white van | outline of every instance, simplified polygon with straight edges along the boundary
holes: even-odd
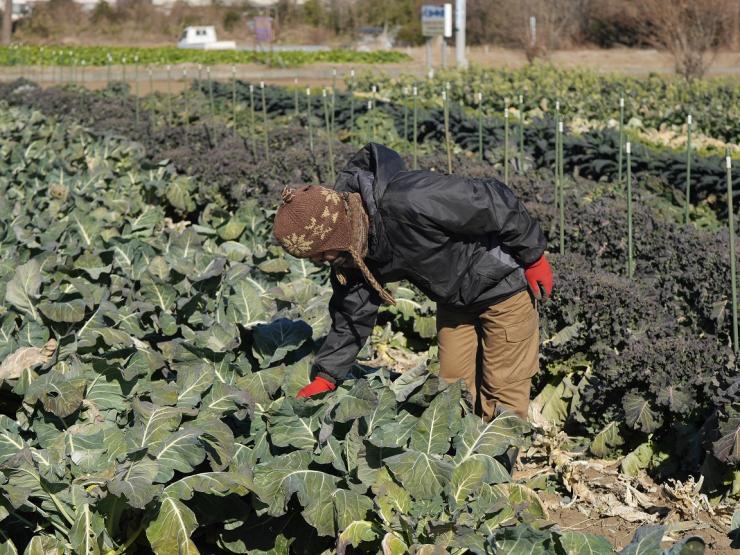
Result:
[[[185,28],[177,45],[180,48],[212,50],[222,50],[235,49],[237,44],[233,41],[218,41],[216,35],[214,26],[190,26]]]

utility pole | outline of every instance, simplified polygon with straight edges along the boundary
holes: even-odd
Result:
[[[456,0],[456,11],[455,15],[456,23],[456,63],[458,68],[463,69],[467,68],[468,64],[466,57],[466,0]]]
[[[530,47],[534,50],[536,47],[537,42],[536,31],[536,16],[530,16],[529,23]]]
[[[446,39],[452,36],[453,28],[453,21],[452,3],[445,3],[444,6],[445,19],[444,28],[444,35],[440,37],[441,43],[441,65],[443,69],[447,69],[447,41]]]
[[[2,43],[8,45],[11,43],[12,37],[12,16],[13,0],[5,0],[4,5],[3,15],[2,34]]]

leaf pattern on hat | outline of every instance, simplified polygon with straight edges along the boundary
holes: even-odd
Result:
[[[322,242],[326,236],[332,229],[331,227],[317,222],[316,217],[311,217],[308,225],[303,228],[308,231],[314,236],[318,237]]]
[[[324,195],[324,200],[328,203],[330,202],[337,206],[341,200],[340,195],[334,191],[329,189],[321,189],[321,194]]]
[[[322,218],[329,219],[331,219],[333,223],[336,223],[339,215],[339,212],[332,212],[330,211],[328,206],[326,206],[322,214]]]
[[[292,234],[286,236],[282,241],[284,249],[292,254],[297,255],[303,254],[309,251],[313,245],[313,241],[306,238],[305,234],[292,233]]]

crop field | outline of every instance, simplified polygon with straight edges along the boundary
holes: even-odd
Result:
[[[686,555],[730,552],[740,541],[740,388],[734,267],[740,184],[740,86],[737,81],[627,80],[535,66],[524,70],[444,73],[422,83],[364,73],[328,89],[282,88],[246,82],[197,80],[183,94],[166,94],[115,82],[95,93],[73,84],[44,90],[28,79],[0,84],[0,553],[302,554],[405,553]],[[398,149],[408,166],[504,179],[542,224],[555,277],[553,297],[541,305],[541,370],[535,380],[529,423],[505,412],[487,424],[474,415],[464,386],[439,380],[434,305],[409,283],[389,284],[398,305],[385,308],[350,377],[336,391],[305,401],[294,396],[308,382],[312,357],[330,327],[328,270],[285,254],[271,238],[271,220],[285,184],[331,182],[351,155],[369,140]],[[519,461],[509,473],[503,455],[512,445],[520,448]]]
[[[145,66],[188,63],[205,64],[238,64],[255,63],[278,67],[293,66],[320,62],[335,63],[358,63],[379,64],[409,60],[408,54],[392,51],[363,52],[337,49],[313,52],[291,51],[286,52],[222,50],[200,50],[182,49],[175,47],[74,46],[54,45],[44,46],[26,45],[0,46],[0,66],[64,66],[74,68],[105,66]]]

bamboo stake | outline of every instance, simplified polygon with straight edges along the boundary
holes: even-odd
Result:
[[[371,132],[372,142],[376,142],[376,114],[375,109],[377,106],[377,89],[376,85],[372,85],[372,99],[369,105],[369,118],[371,122]]]
[[[310,88],[306,88],[307,110],[307,118],[309,134],[309,142],[310,150],[313,155],[314,152],[314,144],[313,140],[312,119],[311,94]]]
[[[331,125],[331,133],[334,137],[336,133],[335,113],[336,111],[335,107],[336,105],[336,88],[337,72],[336,68],[333,68],[332,73],[331,101],[331,117],[330,121]]]
[[[250,84],[249,86],[250,100],[250,125],[249,134],[251,138],[252,153],[256,158],[256,125],[254,95],[254,85]]]
[[[478,138],[479,156],[479,160],[483,162],[483,142],[482,119],[482,93],[478,91],[477,95],[478,109]]]
[[[154,93],[153,82],[153,72],[151,67],[149,65],[148,70],[149,91],[150,95]]]
[[[447,152],[448,170],[448,174],[452,174],[452,158],[450,138],[449,125],[449,109],[447,95],[447,90],[443,88],[442,94],[444,117],[445,139],[446,148]]]
[[[560,101],[556,100],[555,136],[555,158],[554,162],[555,182],[555,188],[556,206],[559,198],[559,167],[560,153],[559,132],[560,110]]]
[[[169,64],[166,66],[167,74],[167,94],[168,116],[168,124],[172,126],[173,115],[172,102],[171,79],[171,67]]]
[[[372,121],[374,116],[373,111],[373,101],[368,99],[367,107],[368,115],[368,119],[371,127],[370,130],[370,138],[368,142],[375,142],[375,128],[374,121]]]
[[[208,84],[209,100],[209,104],[210,114],[212,125],[216,124],[215,123],[215,111],[213,93],[213,84],[211,76],[211,70],[209,65],[206,69]]]
[[[190,125],[191,115],[190,108],[187,96],[183,94],[184,105],[183,118],[186,125]],[[183,83],[187,83],[187,70],[183,67],[182,74]],[[187,134],[185,134],[185,140],[188,147],[189,145],[189,138]],[[196,110],[194,107],[192,114],[195,114]]]
[[[408,141],[408,87],[403,87],[403,102],[404,120],[404,124],[403,133],[404,141]]]
[[[690,113],[687,117],[687,147],[686,154],[687,152],[686,172],[685,203],[685,224],[689,224],[690,196],[691,172],[691,163],[692,159],[691,152],[691,138],[692,116]]]
[[[236,108],[237,104],[236,99],[236,69],[234,65],[232,65],[232,122],[234,133],[238,132],[237,131],[237,112]]]
[[[563,135],[564,126],[561,119],[558,124],[559,146],[560,144],[559,153],[558,171],[559,191],[559,220],[560,242],[560,254],[564,254],[564,178],[563,174],[564,162]]]
[[[325,88],[322,91],[324,115],[327,137],[329,156],[330,179],[332,184],[335,182],[335,172],[333,154],[333,139],[330,115],[328,109],[327,92]]]
[[[136,122],[138,126],[140,119],[140,101],[139,78],[139,67],[138,63],[139,59],[136,55],[134,59],[135,65],[135,96]]]
[[[350,96],[350,141],[354,140],[355,114],[355,105],[354,86],[354,82],[355,72],[353,68],[350,72],[349,94]]]
[[[507,106],[504,111],[505,128],[504,151],[504,182],[508,185],[509,181],[508,176],[509,178],[509,111]]]
[[[269,162],[269,144],[268,123],[268,119],[266,103],[264,85],[264,81],[260,81],[261,96],[263,117],[264,133],[264,137],[265,159]]]
[[[418,90],[416,85],[413,88],[413,155],[413,169],[416,170],[418,169],[418,141],[417,137],[418,129],[417,131],[418,123],[418,107],[417,103],[418,95]]]
[[[331,93],[327,98],[327,102],[329,110],[330,122],[330,134],[334,137],[336,133],[335,120],[335,114],[336,98],[336,94],[335,89],[332,88]]]
[[[561,118],[559,127],[560,135],[560,155],[559,172],[561,187],[561,189],[565,182],[564,177],[564,123],[562,117]]]
[[[735,228],[734,223],[733,194],[733,188],[731,171],[732,163],[728,148],[726,148],[725,156],[726,166],[727,195],[729,227],[730,251],[732,299],[732,330],[733,350],[737,354],[739,350],[738,333],[738,318],[737,295],[736,283],[737,279],[736,274]]]
[[[631,144],[628,140],[625,145],[626,161],[627,196],[628,218],[628,276],[631,280],[633,276],[634,270],[633,247],[632,196],[631,161]]]
[[[620,111],[619,126],[619,139],[618,162],[618,183],[621,184],[622,182],[623,164],[623,152],[624,136],[623,132],[624,120],[624,108],[625,106],[624,97],[620,97],[619,104]]]
[[[295,111],[295,115],[297,119],[300,117],[299,99],[298,84],[298,79],[294,77],[294,99]]]
[[[561,122],[559,114],[555,124],[555,166],[554,170],[555,178],[555,196],[556,210],[559,211],[560,203],[560,192],[562,188],[560,167],[561,153]]]

